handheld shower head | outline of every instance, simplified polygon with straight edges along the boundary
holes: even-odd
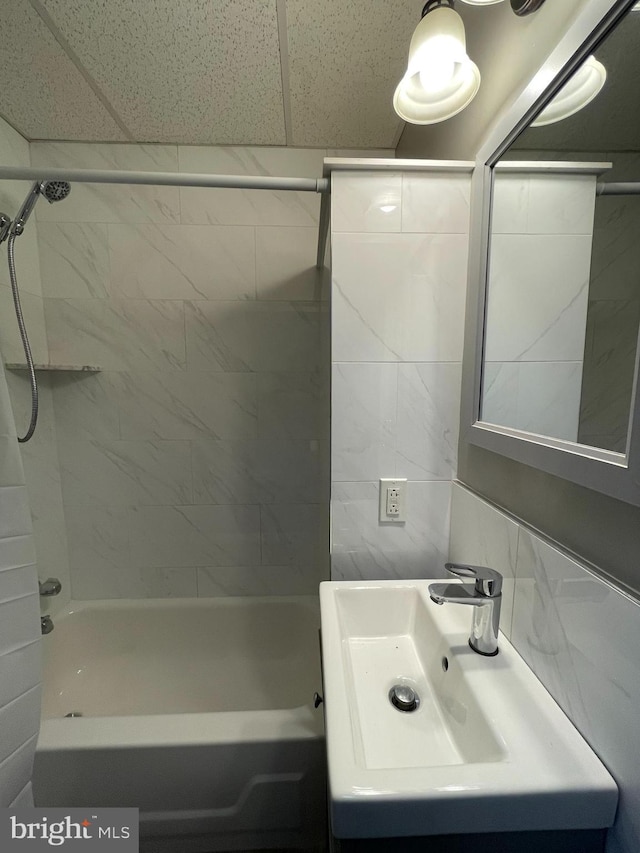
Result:
[[[69,194],[71,190],[70,184],[65,181],[36,181],[33,185],[23,204],[15,218],[11,227],[10,234],[19,236],[23,233],[26,223],[34,208],[39,196],[42,194],[50,203],[65,199]]]

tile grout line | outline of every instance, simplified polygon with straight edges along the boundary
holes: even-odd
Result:
[[[282,96],[286,146],[293,146],[293,138],[291,112],[290,91],[289,54],[286,8],[286,0],[276,0],[276,12],[279,44]]]

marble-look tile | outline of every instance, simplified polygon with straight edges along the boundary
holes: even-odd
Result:
[[[38,222],[38,240],[43,294],[48,297],[69,298],[81,298],[86,297],[103,298],[107,296],[107,288],[109,277],[109,262],[107,226],[100,223],[68,223]]]
[[[6,379],[10,402],[10,409],[13,413],[13,418],[15,425],[12,431],[15,436],[16,430],[20,435],[24,434],[30,421],[31,413],[31,387],[29,371],[21,370],[6,370]],[[56,437],[55,418],[51,388],[51,378],[48,373],[38,372],[36,376],[39,390],[39,403],[36,430],[29,442],[20,446],[20,452],[29,452],[30,448],[37,444],[54,442]]]
[[[173,225],[109,225],[109,249],[111,272],[108,288],[111,295],[117,297],[161,299],[188,299],[227,300],[255,298],[255,229],[248,227],[217,227]]]
[[[414,234],[333,234],[332,357],[334,361],[461,361],[467,267],[467,238],[461,234],[424,235]]]
[[[529,196],[529,179],[526,173],[509,174],[495,170],[493,174],[493,181],[491,215],[491,234],[523,234],[527,232],[527,219]]]
[[[574,235],[558,236],[494,235],[491,242],[491,269],[488,289],[485,346],[485,358],[489,361],[532,361],[536,360],[559,361],[565,360],[582,361],[584,349],[591,245],[590,236]]]
[[[396,364],[370,363],[334,363],[332,367],[332,439],[331,443],[332,465],[332,481],[352,481],[371,480],[396,474],[396,426],[398,391],[398,368]]]
[[[329,433],[330,410],[328,373],[324,370],[310,373],[257,373],[258,393],[258,434],[259,438],[326,439]]]
[[[189,370],[213,370],[233,372],[251,371],[251,353],[252,341],[248,304],[236,301],[222,302],[195,301],[184,303],[185,317],[187,363]]]
[[[332,487],[332,535],[331,580],[438,578],[444,575],[444,563],[447,559],[451,482],[436,482],[411,482],[407,483],[406,502],[407,522],[402,525],[381,524],[378,520],[379,486],[377,482],[361,483],[334,483]]]
[[[582,362],[528,362],[518,364],[518,383],[517,428],[531,432],[571,441],[577,441],[578,432],[582,378]]]
[[[401,231],[402,213],[402,174],[389,172],[368,173],[356,172],[337,172],[332,175],[331,210],[331,227],[334,232],[397,232]]]
[[[592,345],[585,348],[585,357],[580,416],[579,441],[589,444],[597,438],[599,446],[625,453],[631,404],[640,318],[640,299],[631,301],[601,300],[589,303],[587,334],[587,340]]]
[[[596,201],[591,271],[590,298],[596,300],[629,300],[637,297],[637,273],[640,262],[640,245],[637,236],[640,231],[640,199],[636,196],[600,196]]]
[[[248,316],[251,342],[250,367],[255,372],[312,372],[321,366],[320,354],[323,334],[323,320],[326,316],[326,309],[323,304],[296,301],[292,302],[257,302],[248,307]]]
[[[191,503],[192,489],[189,442],[183,441],[72,441],[60,440],[58,446],[63,494],[65,506],[103,506],[166,505]]]
[[[640,842],[640,799],[637,792],[637,769],[640,762],[640,728],[637,711],[640,700],[640,604],[597,578],[579,564],[522,528],[519,537],[512,639],[519,652],[608,768],[620,788],[621,796],[615,823],[608,836],[614,843],[613,849],[634,850]]]
[[[15,537],[21,537],[32,533],[32,529],[27,489],[22,485],[4,486],[0,489],[0,539]]]
[[[14,256],[18,283],[20,295],[27,294],[42,296],[41,270],[38,251],[39,241],[39,227],[35,219],[31,219],[20,238],[14,242]],[[3,204],[0,195],[0,210],[12,218],[16,215],[31,188],[21,187],[19,199],[12,204],[8,201]],[[0,284],[10,287],[10,279],[7,258],[8,251],[4,250],[3,255],[3,260],[0,266]]]
[[[461,365],[456,363],[438,364],[398,364],[398,396],[397,413],[396,464],[395,475],[413,480],[453,479],[457,468],[457,453],[460,405]]]
[[[286,595],[317,595],[320,581],[328,579],[328,572],[320,572],[316,566],[285,565],[287,566],[243,567],[229,567],[197,568],[198,597],[261,595],[281,596]]]
[[[277,226],[313,226],[318,222],[320,200],[318,194],[311,192],[227,189],[209,189],[182,187],[180,191],[182,210],[182,222],[188,224],[260,225]],[[318,149],[307,149],[211,146],[213,147],[179,146],[180,172],[261,176],[318,178],[322,176],[324,150]]]
[[[116,223],[180,222],[179,188],[175,187],[72,183],[71,193],[63,203],[39,206],[37,215],[40,222]],[[174,172],[178,170],[176,146],[129,144],[110,144],[67,142],[35,142],[30,145],[32,166],[39,167],[130,170],[135,171],[165,171]]]
[[[72,592],[73,597],[77,598],[76,582],[82,585],[82,577],[85,572],[110,574],[131,565],[127,510],[119,507],[80,505],[82,506],[65,506],[65,518],[68,541],[71,572]]]
[[[467,234],[469,230],[470,202],[470,174],[405,173],[402,177],[402,232],[435,233],[457,233]]]
[[[23,465],[20,457],[20,453],[16,452],[16,445],[15,436],[11,435],[0,435],[0,483],[4,486],[16,486],[23,485],[25,481],[25,475]]]
[[[0,285],[0,349],[5,363],[26,363],[26,358],[18,327],[11,290],[8,286]],[[33,358],[36,363],[47,363],[49,358],[43,306],[43,301],[41,297],[20,289],[20,301]]]
[[[93,364],[107,370],[136,370],[157,368],[183,370],[185,366],[185,330],[183,304],[175,301],[158,300],[45,299],[45,311],[51,362],[66,364]]]
[[[256,227],[256,263],[257,295],[258,299],[318,301],[323,297],[323,288],[328,278],[328,269],[320,271],[316,268],[316,261],[318,245],[318,227]]]
[[[256,566],[260,564],[260,514],[258,506],[196,506],[146,507],[140,506],[130,509],[128,521],[132,560],[135,565],[147,567]]]
[[[201,370],[184,372],[167,372],[151,371],[123,373],[119,375],[117,396],[122,439],[195,439],[208,437],[213,439],[256,438],[258,434],[256,376],[248,373],[225,373]]]
[[[328,562],[328,518],[326,505],[294,504],[280,503],[261,507],[261,530],[262,564],[270,566],[294,565],[299,566],[326,566]]]
[[[74,600],[164,598],[197,597],[196,568],[132,568],[124,566],[113,567],[109,572],[89,564],[84,567],[82,572],[75,572],[73,587]]]
[[[555,235],[562,234],[579,234],[591,236],[593,232],[596,180],[596,175],[554,175],[532,174],[529,178],[529,192],[527,216],[527,233]]]
[[[323,475],[322,443],[315,441],[289,440],[199,441],[192,443],[194,486],[194,504],[225,504],[318,503],[325,497],[326,487]]]
[[[506,426],[517,424],[519,363],[515,362],[492,362],[484,361],[482,369],[481,413],[481,420],[489,423]]]
[[[116,372],[75,372],[63,371],[52,373],[50,377],[55,415],[56,435],[62,440],[70,441],[76,439],[114,440],[120,438],[119,407],[119,398],[121,382],[121,375]]]
[[[451,522],[449,548],[449,559],[453,562],[466,563],[493,568],[500,572],[503,577],[502,601],[500,626],[505,636],[510,637],[515,587],[515,573],[519,525],[491,504],[483,500],[459,484],[454,482],[452,488]]]

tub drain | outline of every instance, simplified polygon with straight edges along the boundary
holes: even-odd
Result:
[[[84,713],[77,711],[73,711],[63,715],[66,717],[64,718],[69,718],[82,717]]]
[[[411,712],[418,708],[420,701],[419,697],[415,691],[407,684],[395,684],[389,692],[389,698],[394,707],[404,712]]]

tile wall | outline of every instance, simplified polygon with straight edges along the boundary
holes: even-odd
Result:
[[[421,172],[334,172],[332,182],[332,432],[331,437],[332,579],[344,579],[440,576],[447,555],[451,482],[456,472],[469,213],[470,170],[462,163],[455,172],[435,168]],[[378,522],[379,478],[408,478],[405,525]]]
[[[328,310],[326,276],[315,271],[319,198],[313,194],[165,187],[131,187],[77,184],[66,201],[38,209],[39,246],[50,361],[101,366],[101,373],[60,373],[52,376],[51,387],[74,598],[316,593],[318,582],[328,574]],[[326,150],[33,143],[31,151],[33,165],[311,177],[321,175]]]
[[[578,433],[595,200],[596,175],[508,173],[497,170],[495,174],[491,253],[487,305],[487,341],[482,412],[483,420],[520,429],[575,441]]]
[[[637,711],[640,704],[640,604],[597,575],[554,544],[457,483],[453,487],[450,558],[491,565],[504,573],[506,581],[501,628],[601,759],[619,785],[620,799],[615,825],[608,833],[606,853],[629,853],[640,849],[640,721]]]
[[[0,741],[0,807],[28,807],[32,805],[31,772],[39,726],[40,704],[40,648],[39,601],[35,563],[35,551],[24,472],[16,439],[16,431],[4,370],[0,370],[0,625],[0,727],[2,734]],[[28,145],[7,125],[0,120],[0,162],[10,165],[28,165]],[[2,183],[0,190],[0,209],[12,218],[27,193],[28,185]],[[37,331],[41,307],[38,290],[39,282],[32,264],[26,267],[33,272],[32,289],[24,303],[36,308],[30,315]],[[8,283],[4,257],[0,285],[3,302],[0,339],[4,348],[9,340],[3,318],[9,319],[6,292]],[[31,245],[33,238],[24,234],[25,245]]]

